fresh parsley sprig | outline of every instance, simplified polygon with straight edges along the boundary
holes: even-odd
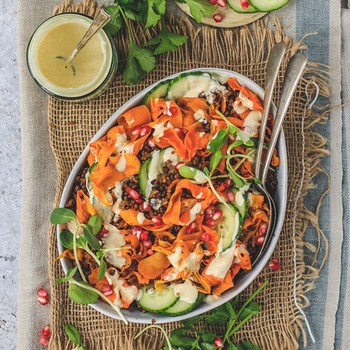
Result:
[[[65,332],[68,337],[76,346],[71,350],[85,350],[85,348],[81,345],[82,341],[82,338],[80,334],[76,328],[71,324],[67,324],[65,327]]]

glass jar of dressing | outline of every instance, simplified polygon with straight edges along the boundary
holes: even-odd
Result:
[[[118,60],[117,52],[112,39],[103,29],[96,33],[74,59],[70,65],[65,58],[68,58],[91,24],[92,19],[84,15],[73,13],[64,13],[49,18],[39,26],[32,36],[27,49],[27,63],[31,74],[36,83],[47,93],[58,99],[75,102],[79,102],[94,98],[103,93],[113,80],[117,70]]]

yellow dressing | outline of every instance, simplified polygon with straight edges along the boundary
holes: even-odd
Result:
[[[42,37],[38,44],[36,52],[38,66],[43,76],[53,84],[63,88],[79,88],[91,83],[97,78],[103,66],[105,59],[105,52],[103,43],[97,34],[91,39],[75,58],[71,64],[62,59],[56,57],[61,56],[68,58],[89,27],[77,22],[69,22],[60,24],[49,29]]]

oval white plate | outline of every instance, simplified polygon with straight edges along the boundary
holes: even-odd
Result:
[[[206,312],[230,300],[240,293],[252,282],[265,266],[273,252],[278,240],[283,225],[286,208],[288,179],[287,166],[287,154],[284,134],[282,130],[277,146],[281,162],[277,172],[278,186],[274,197],[277,205],[278,215],[275,231],[268,248],[253,269],[240,277],[236,282],[234,287],[226,292],[215,302],[210,304],[204,303],[191,312],[181,316],[171,317],[148,312],[144,313],[140,311],[136,308],[132,308],[122,311],[128,321],[138,323],[153,323],[155,319],[157,323],[162,323],[180,321]],[[185,72],[180,72],[161,80],[145,89],[132,98],[116,111],[105,123],[95,135],[90,142],[94,142],[103,136],[109,129],[115,125],[119,116],[131,108],[140,104],[144,96],[155,86],[160,82],[177,77],[180,74]],[[236,77],[239,82],[257,94],[262,101],[264,93],[262,88],[248,78],[238,73],[224,69],[208,68],[187,70],[186,72],[199,71],[214,74],[218,76]],[[70,195],[75,179],[85,162],[89,152],[89,145],[87,145],[75,164],[64,188],[59,206],[64,207]],[[94,309],[112,318],[120,319],[116,312],[106,303],[100,300],[95,304],[90,304]],[[65,272],[72,267],[70,259],[60,259]],[[60,254],[65,250],[59,240],[60,228],[58,224],[57,231],[58,250]],[[273,114],[277,111],[273,105]]]

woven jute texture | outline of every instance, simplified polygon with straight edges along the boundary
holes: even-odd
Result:
[[[277,273],[266,268],[260,276],[271,281],[257,299],[263,310],[235,335],[236,339],[248,339],[263,349],[297,349],[300,336],[306,339],[303,319],[295,305],[294,290],[296,299],[302,308],[309,304],[306,294],[313,287],[313,283],[319,272],[318,247],[304,241],[305,229],[311,224],[317,228],[317,211],[312,213],[304,205],[304,197],[313,186],[312,179],[321,170],[320,159],[328,152],[324,150],[326,140],[312,130],[312,125],[326,120],[327,114],[307,112],[302,128],[305,102],[305,85],[311,78],[319,84],[322,96],[329,96],[327,89],[327,69],[314,64],[309,64],[295,95],[284,125],[288,154],[289,181],[287,214],[283,231],[274,254],[281,261],[282,267]],[[48,116],[51,144],[56,160],[58,172],[55,206],[59,203],[60,196],[70,171],[83,149],[105,121],[125,102],[148,85],[171,74],[188,69],[202,67],[213,67],[231,69],[249,77],[260,85],[264,85],[267,60],[270,50],[276,42],[283,40],[287,43],[288,49],[277,84],[275,99],[277,101],[287,62],[293,53],[304,48],[301,43],[295,43],[285,35],[277,20],[261,20],[248,27],[232,30],[213,29],[208,27],[198,28],[186,19],[170,18],[167,24],[172,31],[190,36],[188,42],[175,52],[159,56],[156,69],[147,75],[143,82],[134,86],[126,86],[119,73],[110,88],[100,97],[89,102],[76,104],[49,99]],[[71,322],[79,330],[88,349],[108,350],[131,349],[144,350],[161,349],[163,342],[161,334],[154,329],[133,342],[133,337],[142,329],[143,325],[133,324],[126,326],[121,322],[104,316],[88,306],[75,304],[67,297],[67,284],[54,284],[55,279],[64,275],[61,265],[53,260],[58,254],[55,226],[49,231],[49,270],[51,285],[51,325],[53,333],[49,349],[71,349],[72,345],[64,334],[64,326]],[[90,0],[74,5],[67,1],[55,9],[55,13],[75,11],[94,15],[97,6]],[[125,33],[121,33],[115,38],[122,66],[128,44]],[[134,25],[135,37],[142,43],[155,36],[155,30],[146,31]],[[296,280],[294,276],[294,253],[292,235],[294,231],[296,239]],[[242,298],[248,296],[256,286],[252,285],[242,293]],[[174,324],[165,324],[165,329],[170,330],[180,325]],[[302,167],[301,158],[304,151],[305,163]],[[305,248],[310,259],[305,259]]]

